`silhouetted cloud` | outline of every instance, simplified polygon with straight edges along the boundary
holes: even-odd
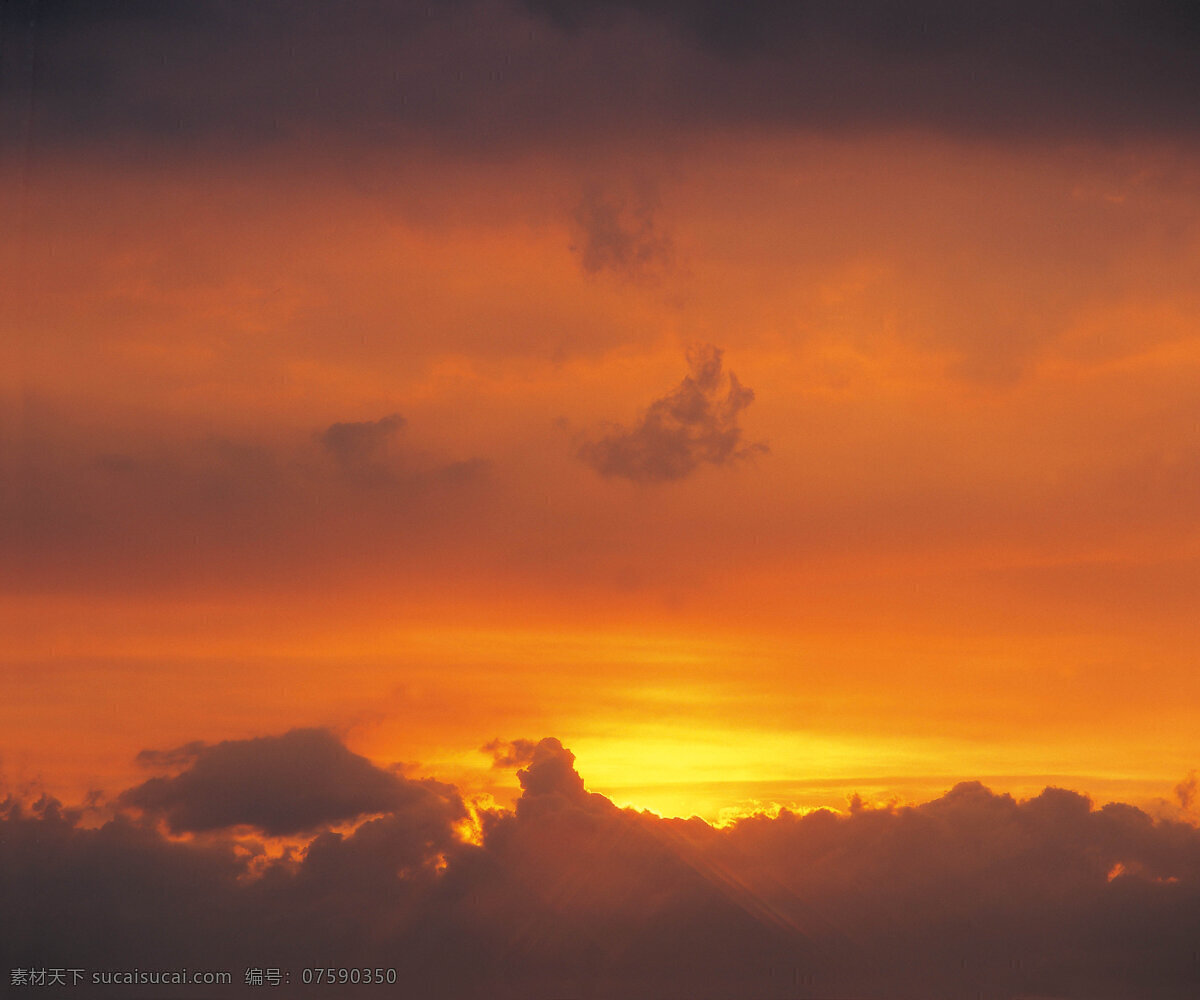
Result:
[[[1196,797],[1198,781],[1196,772],[1193,770],[1188,774],[1184,780],[1177,784],[1174,790],[1181,807],[1186,810],[1190,808]]]
[[[388,488],[408,494],[420,493],[439,485],[455,486],[469,483],[485,474],[489,466],[488,461],[478,457],[445,463],[416,451],[403,451],[399,446],[399,436],[408,423],[399,413],[393,413],[372,421],[336,422],[317,434],[316,438],[325,454],[331,458],[347,483],[361,487]]]
[[[765,443],[744,443],[738,421],[740,413],[754,400],[754,392],[740,383],[732,371],[725,375],[722,371],[722,351],[708,344],[688,351],[689,374],[670,394],[653,402],[633,429],[619,428],[578,448],[578,456],[603,476],[624,478],[643,483],[677,480],[686,477],[702,464],[724,465],[767,451]]]
[[[317,729],[299,729],[280,736],[225,742],[196,749],[186,770],[176,776],[154,778],[122,794],[120,802],[164,817],[174,833],[207,831],[240,825],[251,825],[270,835],[293,834],[367,814],[389,812],[430,797],[430,791],[393,773],[376,768],[364,758],[352,753],[331,733]]]
[[[532,761],[536,745],[532,740],[520,739],[505,741],[497,738],[482,746],[479,751],[493,755],[493,768],[510,768],[519,767],[528,764]]]
[[[750,817],[727,829],[622,809],[585,787],[570,751],[554,738],[519,744],[525,765],[516,809],[483,811],[476,843],[456,833],[466,813],[455,789],[435,781],[407,782],[349,752],[330,735],[303,731],[188,750],[190,782],[165,786],[163,809],[192,807],[206,818],[182,826],[213,831],[201,838],[176,842],[122,808],[102,826],[46,797],[28,808],[9,799],[0,812],[0,958],[11,967],[231,967],[237,976],[229,994],[242,995],[241,970],[254,966],[310,967],[322,947],[322,964],[395,967],[405,989],[435,998],[561,994],[614,998],[664,995],[788,997],[850,995],[885,1000],[908,995],[944,1000],[968,996],[1181,1000],[1194,996],[1200,913],[1200,830],[1118,802],[1097,808],[1083,795],[1053,787],[1024,802],[969,781],[922,805],[876,808],[857,802],[849,811]],[[295,831],[312,821],[307,847],[273,858],[227,823]],[[365,804],[381,813],[345,835],[327,827]],[[120,797],[122,804],[147,797],[146,783]],[[129,996],[128,990],[92,988],[96,996]],[[304,802],[304,774],[316,805]]]
[[[550,737],[539,741],[533,749],[527,766],[517,771],[517,777],[523,792],[518,804],[518,816],[523,808],[531,808],[533,803],[554,799],[575,803],[585,801],[588,796],[582,778],[574,768],[574,754],[565,748],[558,739]]]
[[[394,413],[372,421],[336,422],[315,436],[325,454],[330,457],[347,483],[362,487],[399,489],[404,492],[418,492],[441,483],[452,485],[468,482],[483,475],[488,467],[488,461],[479,457],[442,464],[418,453],[404,453],[398,445],[399,437],[408,422],[400,415]]]
[[[333,423],[317,436],[321,444],[347,474],[368,482],[389,479],[388,458],[389,448],[406,422],[402,416],[394,413],[373,421]]]
[[[143,749],[136,756],[137,762],[149,768],[177,768],[187,766],[193,763],[207,747],[206,743],[197,740],[185,744],[179,747],[166,750]]]

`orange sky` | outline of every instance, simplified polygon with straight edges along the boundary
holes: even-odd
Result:
[[[0,947],[15,988],[81,975],[97,997],[209,995],[212,979],[141,975],[152,969],[224,970],[226,995],[259,995],[269,972],[320,997],[362,980],[437,1000],[667,997],[1188,1000],[1196,995],[1200,852],[1200,17],[1176,0],[1083,3],[790,0],[269,0],[248,4],[8,0],[0,5]]]
[[[5,166],[4,300],[0,346],[4,529],[0,775],[10,787],[44,786],[72,798],[137,780],[137,751],[326,724],[357,750],[504,794],[477,748],[491,738],[558,736],[575,751],[592,787],[620,803],[716,818],[728,807],[841,804],[849,793],[920,800],[968,777],[1025,793],[1050,783],[1142,803],[1165,799],[1200,758],[1191,706],[1198,695],[1199,595],[1200,165],[1170,142],[1002,143],[904,129],[830,136],[727,133],[583,154],[543,149],[478,160],[432,149],[301,157],[260,150],[236,159],[39,155],[35,170]],[[755,400],[735,415],[742,443],[768,448],[657,482],[602,475],[580,458],[586,443],[631,427],[686,376],[688,347],[713,344]],[[338,424],[380,428],[358,450],[339,451],[323,436]]]

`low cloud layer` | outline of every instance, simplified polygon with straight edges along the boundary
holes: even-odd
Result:
[[[722,351],[710,344],[693,348],[688,354],[689,374],[671,393],[653,402],[633,428],[616,428],[597,439],[583,443],[577,455],[603,476],[624,478],[641,484],[684,479],[703,464],[726,465],[768,450],[764,443],[744,443],[739,422],[740,413],[754,400],[753,390],[740,384],[734,372],[722,372]]]
[[[1038,997],[1167,1000],[1194,996],[1200,913],[1200,831],[1185,823],[1154,819],[1128,804],[1095,805],[1075,792],[1051,788],[1024,802],[968,782],[923,805],[760,816],[723,828],[623,809],[585,788],[570,751],[555,738],[489,746],[490,752],[522,758],[516,810],[483,809],[464,836],[466,812],[454,789],[436,782],[410,782],[349,752],[329,733],[310,730],[196,748],[155,760],[188,766],[176,778],[133,788],[106,822],[45,799],[29,807],[6,801],[0,833],[0,953],[11,968],[226,967],[236,970],[231,995],[240,995],[243,969],[263,965],[299,970],[315,963],[395,968],[404,989],[434,998],[533,994],[650,997],[667,990],[696,996],[989,998]],[[277,834],[308,829],[308,846],[273,859],[238,831],[246,823]],[[327,825],[365,811],[379,813],[348,834]],[[173,830],[207,830],[205,837],[180,841],[161,833],[159,819]]]

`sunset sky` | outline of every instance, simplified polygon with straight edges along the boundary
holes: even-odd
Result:
[[[722,825],[754,813],[874,810],[933,809],[958,782],[1024,810],[1049,786],[1193,830],[1200,726],[1200,18],[1177,3],[745,3],[602,0],[203,4],[10,2],[0,52],[0,795],[99,808],[162,836],[218,827],[154,827],[175,814],[144,790],[156,776],[308,733],[343,764],[507,810],[535,794],[516,774],[541,739],[545,768],[570,751],[588,789],[619,806]]]

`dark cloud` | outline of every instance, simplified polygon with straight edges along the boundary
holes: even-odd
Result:
[[[321,948],[321,964],[395,967],[406,991],[437,998],[543,995],[617,997],[754,995],[769,1000],[842,995],[881,999],[1048,996],[1078,1000],[1179,1000],[1196,995],[1195,942],[1200,931],[1200,830],[1115,802],[1099,808],[1076,792],[1051,788],[1025,802],[964,782],[936,800],[909,807],[874,808],[858,802],[850,811],[751,817],[725,829],[623,809],[585,788],[569,750],[552,737],[526,747],[517,810],[483,812],[480,842],[467,844],[454,833],[465,811],[453,788],[433,782],[414,783],[350,835],[317,827],[307,848],[273,859],[231,830],[183,843],[121,813],[97,828],[49,798],[25,808],[9,799],[0,815],[0,958],[11,967],[232,967],[238,996],[244,967],[311,966]],[[376,783],[387,799],[399,780],[355,757],[330,737],[302,733],[188,750],[194,772],[211,760],[239,819],[258,808],[289,816],[300,806],[265,788],[267,778],[296,790],[294,775],[305,770],[319,798],[335,773],[351,795]],[[276,800],[261,808],[245,800],[250,788]],[[331,820],[345,809],[322,806],[309,813]],[[132,995],[92,988],[96,996]],[[313,997],[337,991],[311,987]]]
[[[532,762],[536,746],[535,742],[525,739],[518,739],[510,741],[504,741],[497,738],[489,742],[480,748],[480,752],[492,754],[494,768],[508,768],[521,767]]]
[[[151,829],[120,816],[93,830],[79,826],[79,817],[55,808],[27,810],[12,805],[0,824],[0,926],[6,978],[10,968],[72,967],[113,968],[123,961],[161,967],[168,954],[195,955],[202,951],[214,964],[229,958],[230,929],[235,934],[247,929],[229,924],[230,907],[239,897],[237,881],[246,871],[246,862],[229,843],[186,845],[169,841]]]
[[[876,958],[889,968],[943,979],[945,992],[972,979],[999,989],[1066,996],[1095,995],[1145,997],[1181,990],[1177,976],[1197,974],[1180,950],[1182,927],[1175,925],[1184,896],[1196,900],[1200,836],[1189,824],[1159,822],[1127,804],[1110,804],[1096,811],[1086,797],[1053,787],[1025,803],[994,794],[978,783],[964,783],[934,802],[903,809],[863,809],[841,817],[828,813],[743,821],[718,850],[751,861],[760,878],[767,874],[797,900],[820,901],[821,919],[872,942]],[[1137,897],[1138,917],[1125,909]]]
[[[208,746],[202,741],[192,741],[179,747],[167,750],[144,749],[136,755],[137,762],[146,767],[155,769],[164,768],[171,769],[184,767],[193,764]]]
[[[863,3],[707,0],[528,0],[525,5],[488,0],[430,5],[416,2],[326,4],[307,2],[172,4],[15,1],[4,5],[4,135],[26,147],[75,143],[194,151],[199,145],[295,143],[333,134],[404,147],[420,138],[471,150],[548,142],[610,141],[618,131],[654,136],[706,128],[750,125],[815,129],[922,127],[959,135],[1123,136],[1129,133],[1194,136],[1200,124],[1200,20],[1193,5],[1175,0],[1039,3],[869,0]]]
[[[534,746],[530,755],[528,765],[517,772],[518,780],[523,792],[518,804],[518,816],[522,807],[552,799],[576,803],[586,800],[589,793],[585,791],[583,780],[574,767],[575,755],[565,748],[559,740],[551,737],[541,740]]]
[[[378,460],[406,422],[400,414],[391,414],[374,421],[334,423],[319,435],[320,442],[341,464],[351,467]]]
[[[374,421],[334,423],[317,436],[320,444],[346,474],[355,480],[368,484],[380,484],[393,481],[395,476],[391,468],[391,450],[398,435],[407,422],[398,414],[391,414]]]
[[[657,818],[618,808],[605,797],[587,791],[570,752],[555,738],[538,741],[529,766],[518,773],[522,789],[515,813],[496,816],[486,825],[481,864],[471,879],[472,904],[459,917],[473,927],[488,929],[479,934],[497,966],[527,981],[557,980],[568,995],[636,996],[670,989],[712,991],[718,982],[727,987],[750,970],[805,951],[804,943],[783,939],[774,928],[762,925],[662,835]]]
[[[334,462],[347,482],[357,486],[398,488],[406,492],[418,492],[439,484],[455,485],[468,482],[484,474],[489,465],[482,457],[442,464],[415,452],[404,453],[399,447],[398,439],[407,422],[401,415],[393,413],[373,421],[335,422],[316,436],[323,450]]]
[[[1174,790],[1181,807],[1186,810],[1190,808],[1192,804],[1195,800],[1197,788],[1197,775],[1194,770],[1188,773],[1186,778],[1176,785]]]
[[[574,213],[574,220],[584,237],[577,249],[583,269],[592,274],[608,271],[636,280],[655,277],[670,267],[673,256],[672,240],[657,227],[654,215],[657,203],[649,191],[641,191],[631,202],[606,196],[596,187],[586,191]]]
[[[702,464],[725,465],[767,451],[765,443],[743,443],[738,415],[754,400],[753,390],[740,384],[733,372],[722,373],[722,351],[709,345],[692,348],[688,354],[690,373],[672,393],[653,402],[633,429],[619,428],[595,440],[586,442],[578,449],[578,456],[603,476],[627,478],[639,484],[684,479]]]
[[[251,825],[270,835],[294,834],[366,814],[390,812],[431,795],[427,789],[396,774],[376,768],[364,758],[348,751],[334,735],[322,729],[293,730],[281,736],[224,742],[194,750],[188,768],[175,777],[156,777],[122,794],[121,803],[165,818],[172,832],[201,832],[241,825]],[[159,756],[152,751],[150,760],[178,759],[178,751]]]
[[[786,0],[705,0],[525,0],[529,8],[578,39],[628,23],[654,24],[720,58],[709,81],[695,81],[717,110],[759,122],[772,119],[820,129],[851,125],[921,125],[959,134],[1065,132],[1073,135],[1150,130],[1193,133],[1200,122],[1200,111],[1186,96],[1200,81],[1200,18],[1194,5],[1176,0],[1044,3],[994,0],[962,5],[948,0],[873,0],[852,4],[821,0],[797,3]],[[747,100],[752,92],[759,98],[757,113]]]

